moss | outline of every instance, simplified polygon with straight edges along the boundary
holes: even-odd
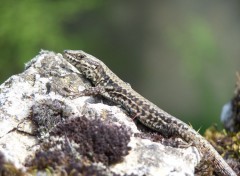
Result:
[[[206,130],[205,135],[206,138],[214,147],[226,161],[235,171],[238,174],[240,174],[240,132],[228,132],[225,130],[218,131],[216,127],[211,127]]]
[[[121,126],[118,126],[109,122],[103,122],[97,119],[89,120],[85,116],[67,120],[63,123],[59,123],[51,130],[49,139],[44,141],[40,150],[36,154],[34,158],[26,162],[26,166],[29,167],[28,173],[35,173],[42,170],[42,171],[56,175],[56,173],[71,175],[109,175],[117,175],[102,167],[104,166],[98,167],[96,163],[101,162],[107,166],[115,163],[121,161],[122,157],[128,154],[130,148],[127,146],[130,139],[130,134],[128,130]]]
[[[28,173],[32,175],[36,175],[40,173],[41,172],[43,172],[48,175],[58,175],[79,176],[88,176],[92,175],[97,176],[103,176],[110,175],[115,176],[119,176],[121,175],[112,172],[107,169],[107,168],[100,165],[77,160],[67,153],[62,153],[58,151],[48,151],[44,152],[42,151],[37,153],[34,159],[30,161],[27,165],[29,168],[27,172]],[[126,174],[123,176],[137,176],[133,174],[127,175]],[[9,176],[7,175],[2,175],[5,176]],[[24,175],[20,175],[18,176],[22,176]]]
[[[48,175],[64,175],[75,176],[79,175],[83,176],[92,175],[97,175],[101,176],[110,174],[114,176],[117,175],[106,170],[108,169],[100,168],[95,165],[90,164],[83,161],[79,161],[71,156],[69,153],[58,151],[40,151],[38,152],[37,152],[34,159],[30,161],[27,165],[29,167],[28,172],[32,174],[33,175],[37,175],[37,173],[43,172],[47,174]]]
[[[86,157],[93,162],[101,162],[106,165],[110,165],[117,162],[121,160],[122,157],[128,154],[129,147],[127,146],[130,140],[130,133],[124,127],[115,125],[107,122],[103,122],[97,119],[89,120],[85,117],[79,117],[57,125],[54,130],[49,135],[61,137],[65,136],[69,141],[77,144],[79,146],[75,148],[81,155]]]
[[[54,127],[57,124],[62,122],[64,118],[63,114],[63,110],[65,108],[65,104],[61,101],[57,100],[47,99],[35,103],[32,108],[32,113],[30,118],[36,126],[37,128],[36,134],[41,138],[46,136]]]
[[[12,163],[8,162],[5,161],[4,155],[0,152],[0,176],[24,176],[23,172],[15,167]]]

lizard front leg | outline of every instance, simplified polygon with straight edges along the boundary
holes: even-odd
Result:
[[[70,97],[75,98],[77,98],[83,96],[94,96],[104,94],[102,93],[106,92],[105,87],[101,86],[97,86],[95,87],[90,87],[78,92],[72,90],[68,88],[64,88],[65,91],[69,92],[73,92],[74,93],[70,94]]]

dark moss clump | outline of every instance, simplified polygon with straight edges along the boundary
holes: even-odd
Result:
[[[41,138],[45,136],[50,131],[54,128],[55,125],[62,122],[64,118],[63,113],[63,109],[65,108],[65,104],[62,101],[56,100],[47,99],[40,102],[37,102],[33,105],[32,110],[32,114],[30,118],[36,126],[37,128],[36,134]]]
[[[108,175],[115,176],[119,176],[121,175],[112,172],[108,170],[108,169],[101,166],[99,167],[96,163],[95,165],[84,161],[79,161],[70,155],[66,153],[62,153],[58,151],[49,151],[45,152],[41,151],[42,152],[38,152],[33,160],[29,162],[27,166],[30,167],[27,173],[32,175],[36,175],[40,171],[44,171],[50,175],[59,175],[80,176],[104,176]],[[126,175],[126,174],[123,176],[137,176],[134,174]],[[3,176],[12,176],[10,175],[0,175]],[[24,176],[22,175],[15,175],[18,176]],[[60,158],[59,156],[60,153]]]
[[[101,162],[105,164],[105,165],[109,165],[120,161],[123,156],[127,155],[130,148],[127,146],[130,140],[130,135],[127,129],[121,126],[114,125],[107,122],[103,122],[97,119],[89,120],[85,117],[80,117],[68,121],[64,123],[58,124],[50,134],[50,135],[55,136],[60,136],[68,138],[69,141],[78,144],[75,150],[81,154],[81,155],[86,157],[93,162]]]
[[[26,166],[29,167],[27,174],[28,173],[36,176],[39,171],[44,171],[44,172],[49,174],[50,175],[60,175],[79,176],[77,175],[86,176],[94,175],[97,176],[103,176],[107,175],[118,176],[120,176],[116,174],[111,172],[105,168],[99,167],[95,165],[88,163],[79,161],[67,153],[65,153],[58,151],[40,151],[36,153],[35,158],[27,163]]]
[[[106,165],[110,165],[121,160],[123,156],[127,155],[130,148],[127,146],[130,140],[130,132],[125,128],[109,122],[103,122],[97,119],[89,120],[85,116],[72,119],[69,119],[64,122],[60,122],[53,127],[49,133],[50,137],[44,139],[40,150],[38,151],[33,159],[26,161],[26,166],[29,167],[28,173],[35,173],[41,170],[53,174],[62,174],[64,173],[68,175],[110,175],[117,175],[102,167],[97,167],[97,165],[92,163],[101,162]]]

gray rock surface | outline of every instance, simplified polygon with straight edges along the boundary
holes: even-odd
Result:
[[[150,137],[148,140],[135,135],[144,133],[139,131],[132,119],[119,107],[111,104],[100,97],[90,97],[86,96],[75,98],[68,96],[69,92],[65,91],[65,87],[71,89],[71,93],[80,91],[91,85],[86,79],[82,78],[81,74],[71,65],[64,60],[61,54],[47,51],[42,51],[28,63],[27,62],[24,72],[11,77],[3,83],[0,87],[0,151],[4,156],[6,161],[12,163],[18,168],[25,170],[26,168],[25,164],[27,159],[34,158],[35,152],[40,149],[43,140],[50,139],[51,135],[49,132],[58,124],[69,119],[73,119],[77,117],[85,116],[91,120],[97,117],[104,123],[108,121],[117,126],[126,128],[131,134],[130,142],[127,144],[131,148],[126,156],[123,157],[122,161],[106,166],[100,166],[120,175],[128,174],[156,176],[190,175],[194,175],[194,168],[199,162],[201,158],[195,147],[181,148],[176,148],[162,145],[160,142],[154,142]],[[75,146],[72,141],[70,141],[71,146]]]

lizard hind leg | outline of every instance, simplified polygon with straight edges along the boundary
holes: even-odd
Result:
[[[192,143],[190,143],[192,142],[188,143],[180,138],[175,137],[171,137],[169,138],[163,138],[162,142],[164,145],[178,148],[187,148],[192,146]]]
[[[81,96],[90,96],[101,95],[105,92],[105,88],[102,86],[95,86],[97,87],[92,87],[85,89],[82,91],[81,91],[77,93]]]

